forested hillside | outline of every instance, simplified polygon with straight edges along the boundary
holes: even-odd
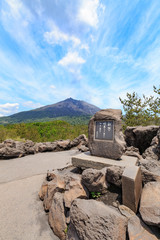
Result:
[[[64,121],[58,120],[50,122],[25,123],[15,124],[9,124],[5,126],[1,125],[0,126],[0,142],[10,138],[15,140],[24,141],[28,139],[33,141],[36,142],[42,142],[53,141],[63,139],[69,139],[71,140],[75,138],[81,134],[88,134],[88,126],[86,125],[72,125]]]

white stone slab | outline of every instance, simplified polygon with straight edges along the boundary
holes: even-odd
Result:
[[[115,160],[107,158],[93,156],[89,153],[91,152],[85,152],[87,153],[82,153],[72,157],[72,165],[76,167],[89,168],[101,169],[105,167],[112,166],[120,166],[124,167],[129,166],[135,166],[138,160],[138,158],[136,157],[122,155],[121,159],[119,160]]]

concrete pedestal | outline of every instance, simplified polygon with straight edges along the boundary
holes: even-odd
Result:
[[[141,171],[140,167],[136,166],[132,166],[134,167],[126,167],[123,173],[122,178],[122,194],[123,204],[128,207],[133,211],[136,213],[137,212],[138,204],[140,199],[142,188],[142,182]]]
[[[107,158],[100,157],[94,156],[91,155],[90,152],[85,152],[87,153],[82,153],[72,157],[72,165],[76,167],[87,168],[101,169],[105,167],[112,166],[123,166],[121,167],[131,166],[129,167],[135,166],[138,160],[137,157],[128,156],[122,155],[121,159],[119,160],[115,160]]]

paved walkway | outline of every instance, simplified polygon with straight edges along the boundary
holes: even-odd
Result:
[[[44,179],[46,175],[47,170],[62,168],[71,164],[71,156],[76,155],[76,150],[71,150],[69,151],[60,152],[52,153],[40,153],[35,155],[31,155],[21,158],[14,159],[8,160],[0,160],[0,240],[56,240],[60,239],[56,237],[51,230],[48,224],[47,216],[43,209],[43,205],[38,196],[38,192]]]

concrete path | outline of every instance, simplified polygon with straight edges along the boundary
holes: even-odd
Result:
[[[40,153],[35,155],[31,155],[21,158],[14,159],[8,160],[0,160],[0,240],[59,240],[53,233],[48,224],[48,219],[46,214],[43,209],[43,205],[38,196],[38,192],[45,177],[48,169],[49,170],[55,169],[64,167],[71,164],[71,157],[78,152],[75,150],[68,151],[52,153]]]

